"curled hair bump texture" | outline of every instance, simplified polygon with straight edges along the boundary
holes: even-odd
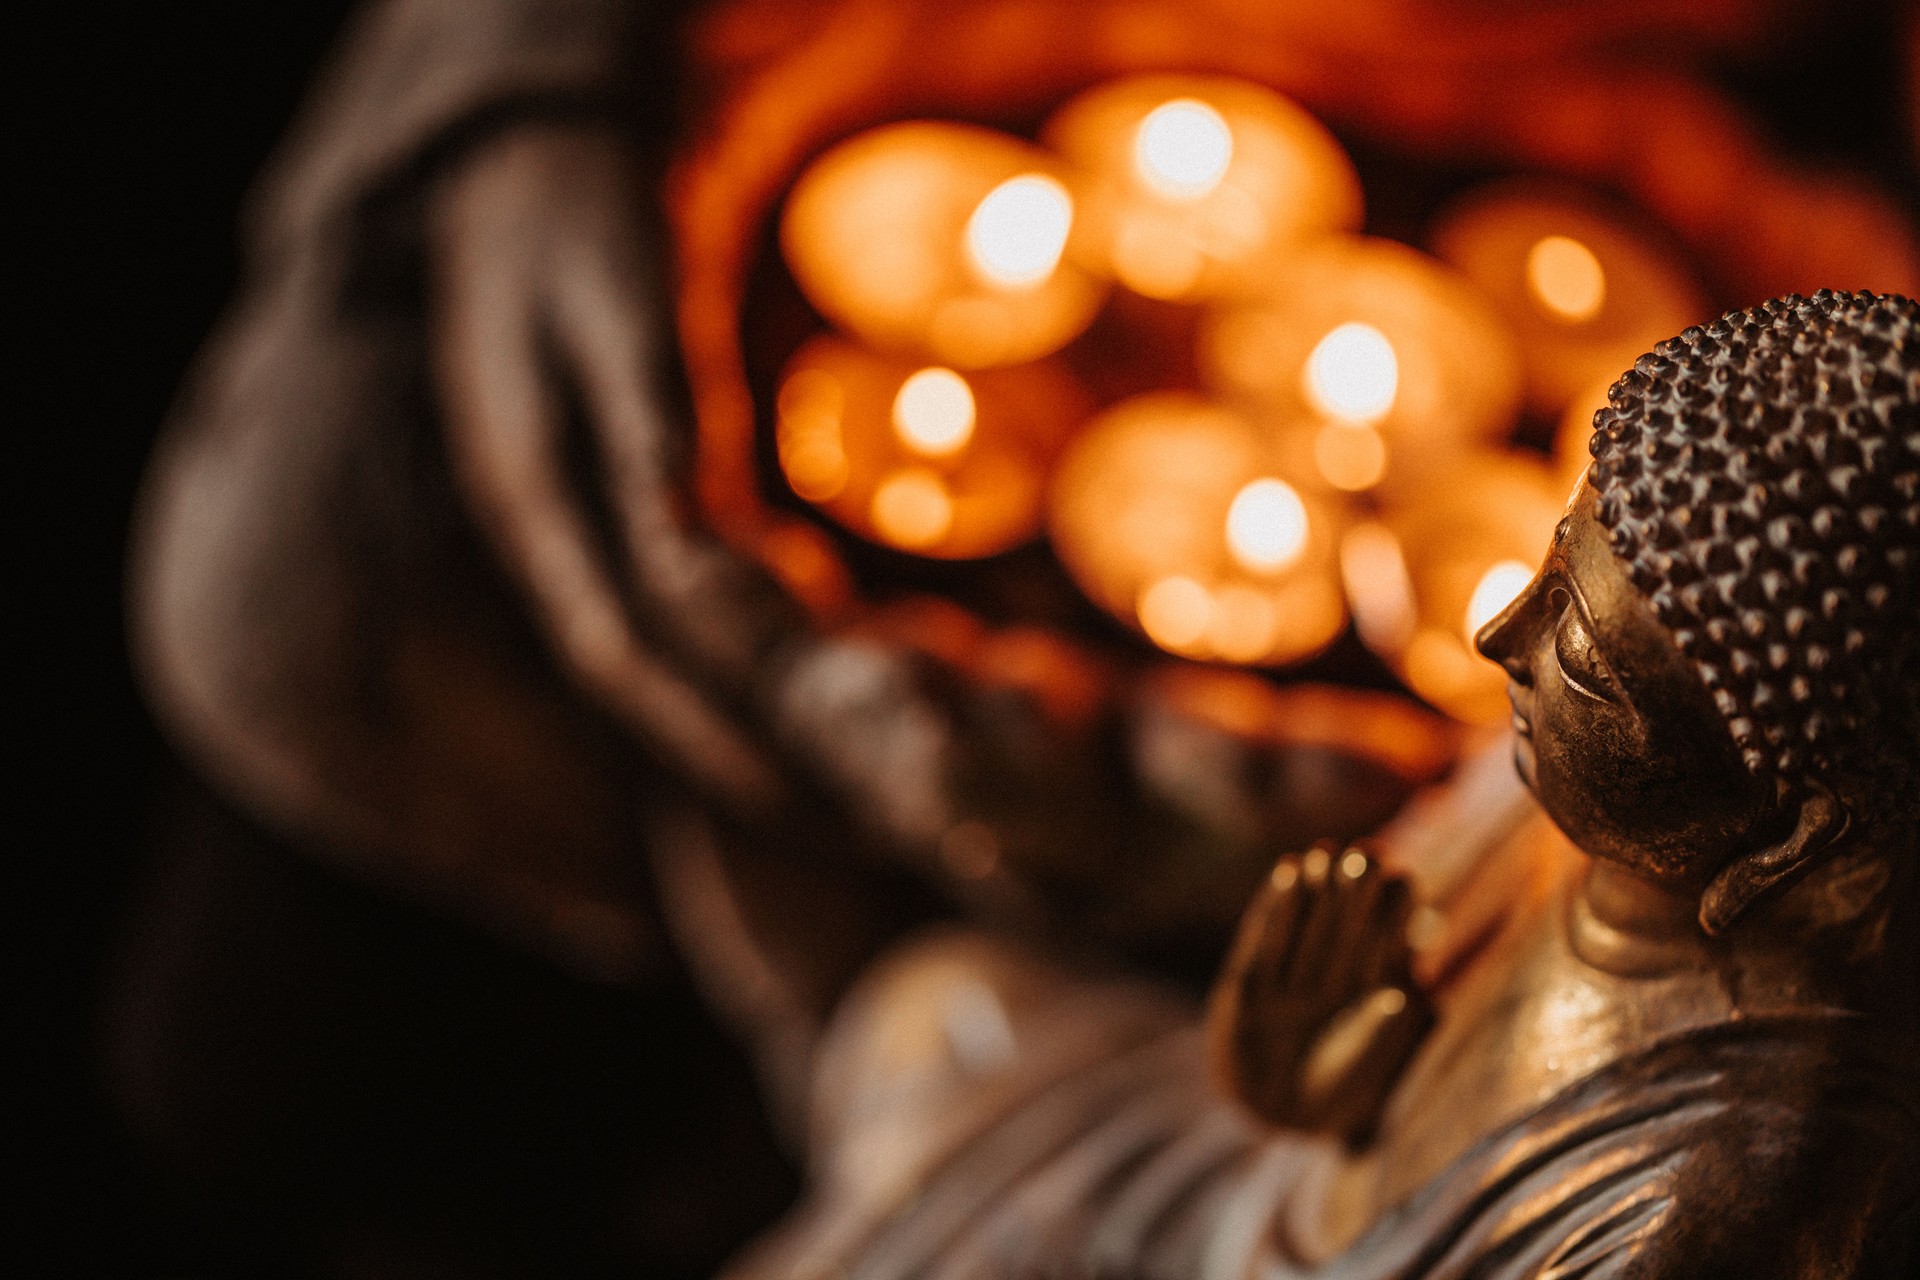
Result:
[[[1614,385],[1594,421],[1589,479],[1598,494],[1597,515],[1631,581],[1695,667],[1723,716],[1748,771],[1795,796],[1814,783],[1911,818],[1920,808],[1915,762],[1920,731],[1920,310],[1907,297],[1821,290],[1810,297],[1790,295],[1685,331],[1642,357]]]

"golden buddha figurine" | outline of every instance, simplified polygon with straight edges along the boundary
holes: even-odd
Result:
[[[1916,836],[1920,783],[1920,309],[1903,297],[1825,293],[1777,300],[1667,341],[1618,381],[1594,425],[1593,460],[1533,582],[1478,638],[1510,675],[1519,774],[1564,838],[1536,822],[1493,844],[1464,886],[1436,895],[1419,867],[1332,846],[1282,858],[1247,915],[1206,1019],[1175,995],[970,933],[923,939],[884,958],[843,1003],[816,1059],[809,1202],[736,1266],[738,1277],[1819,1277],[1911,1275],[1920,1187],[1920,1017],[1916,1017]]]

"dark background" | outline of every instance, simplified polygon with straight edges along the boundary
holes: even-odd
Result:
[[[28,580],[27,600],[9,611],[17,644],[11,705],[14,810],[25,814],[8,860],[28,885],[14,900],[18,957],[9,987],[23,1005],[9,1037],[35,1083],[14,1093],[13,1183],[27,1192],[9,1207],[6,1254],[28,1262],[24,1273],[194,1275],[204,1266],[186,1223],[103,1100],[100,995],[106,964],[150,861],[143,851],[164,758],[128,674],[120,608],[127,515],[145,456],[183,370],[232,290],[237,270],[236,221],[243,191],[291,116],[308,76],[349,7],[345,0],[298,3],[64,5],[15,36],[18,83],[27,87],[9,128],[27,170],[8,184],[30,227],[13,233],[16,325],[11,375],[29,388],[10,435],[28,465],[13,472],[12,545]]]
[[[28,1193],[10,1197],[7,1255],[28,1260],[27,1274],[148,1275],[292,1274],[264,1264],[289,1238],[247,1216],[244,1203],[212,1196],[152,1165],[99,1084],[105,1071],[103,992],[117,980],[164,863],[153,851],[156,812],[180,782],[142,708],[127,667],[120,606],[127,518],[144,458],[183,370],[235,286],[236,228],[243,193],[291,115],[349,3],[277,2],[66,7],[16,46],[29,90],[11,125],[26,171],[9,186],[30,227],[13,235],[13,279],[28,285],[9,309],[27,332],[7,366],[28,395],[11,406],[9,437],[27,464],[12,468],[11,538],[28,589],[7,614],[14,637],[12,784],[19,838],[5,841],[24,887],[14,893],[14,1049],[35,1083],[12,1093],[12,1181]],[[1872,168],[1913,196],[1900,49],[1889,8],[1836,25],[1791,67],[1729,69],[1728,76],[1789,146]],[[454,933],[438,938],[455,982],[520,984],[528,1001],[587,1001],[587,1018],[606,1018],[595,997],[540,985],[546,980]],[[341,907],[378,935],[435,928],[396,904],[351,902]],[[556,1157],[596,1161],[606,1143],[640,1135],[617,1121],[596,1136],[559,1139]],[[530,1146],[553,1146],[540,1105],[517,1119]],[[613,1023],[604,1038],[584,1043],[615,1060],[633,1047]]]

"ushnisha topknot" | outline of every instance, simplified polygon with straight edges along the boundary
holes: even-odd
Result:
[[[1836,792],[1847,778],[1856,801],[1912,820],[1920,801],[1920,437],[1920,307],[1904,296],[1820,291],[1808,298],[1793,294],[1685,331],[1639,359],[1609,390],[1609,404],[1595,415],[1589,478],[1598,495],[1597,516],[1635,587],[1695,666],[1724,716],[1748,770],[1795,796],[1817,780]]]

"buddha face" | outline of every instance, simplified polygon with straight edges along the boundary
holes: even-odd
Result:
[[[1612,861],[1674,890],[1698,890],[1732,856],[1756,846],[1775,815],[1764,787],[1742,766],[1731,734],[1696,672],[1630,582],[1594,513],[1595,493],[1583,480],[1538,573],[1525,590],[1478,634],[1477,647],[1508,672],[1520,774],[1558,826],[1589,855]]]

